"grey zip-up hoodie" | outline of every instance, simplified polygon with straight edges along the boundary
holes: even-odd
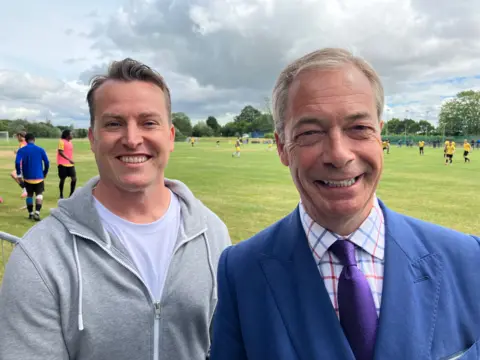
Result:
[[[216,304],[216,269],[220,253],[231,243],[226,225],[198,200],[182,182],[165,179],[166,184],[180,199],[182,222],[160,303],[154,303],[126,249],[118,239],[105,232],[95,208],[92,190],[98,180],[97,176],[81,188],[69,199],[59,201],[59,207],[52,210],[50,215],[27,232],[13,252],[9,260],[0,292],[0,360],[28,360],[32,359],[121,360],[205,360],[210,344],[210,326]]]

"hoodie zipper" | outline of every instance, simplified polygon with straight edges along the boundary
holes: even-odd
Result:
[[[93,239],[77,233],[71,232],[72,234],[88,240],[93,242],[105,251],[109,255],[115,260],[136,276],[147,290],[150,302],[153,309],[154,315],[154,350],[153,359],[158,360],[159,353],[159,333],[160,311],[161,307],[160,305],[160,301],[156,302],[155,303],[154,298],[149,289],[139,274],[132,268],[122,260],[115,256],[107,249],[101,245]]]
[[[155,302],[154,305],[155,310],[154,329],[154,360],[158,360],[159,356],[159,352],[160,324],[160,319],[161,309],[160,302]]]
[[[154,312],[154,349],[153,360],[159,360],[160,325],[161,305],[161,301],[154,301],[154,298],[149,289],[139,274],[132,268],[122,260],[113,255],[108,249],[101,245],[95,240],[75,232],[70,233],[81,238],[86,239],[93,242],[97,245],[115,260],[136,276],[147,290]],[[179,245],[174,248],[172,255],[172,259],[179,248],[190,241],[204,233],[207,229],[206,228],[201,231],[190,237],[182,241]],[[168,277],[169,269],[167,269],[167,273],[166,280]]]

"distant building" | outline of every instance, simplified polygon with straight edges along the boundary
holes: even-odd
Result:
[[[265,134],[265,132],[255,131],[251,133],[251,138],[263,138]]]

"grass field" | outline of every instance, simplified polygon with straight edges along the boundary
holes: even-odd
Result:
[[[280,164],[276,151],[266,151],[266,145],[250,144],[242,148],[241,158],[232,158],[233,145],[223,138],[219,147],[215,147],[215,140],[202,140],[193,148],[185,143],[177,143],[166,173],[167,177],[178,179],[186,183],[203,202],[221,217],[227,225],[234,243],[243,240],[289,213],[297,205],[298,197],[287,168]],[[480,186],[480,151],[476,150],[471,154],[472,163],[464,164],[461,149],[457,150],[453,166],[444,166],[442,149],[425,148],[425,156],[419,157],[417,148],[392,148],[389,155],[385,154],[384,173],[377,194],[391,209],[428,221],[440,224],[463,232],[480,234],[479,196]],[[34,224],[27,219],[26,210],[19,210],[25,203],[20,197],[20,189],[9,176],[13,168],[15,141],[0,144],[0,195],[5,200],[0,206],[0,230],[20,236]],[[42,210],[43,217],[47,216],[49,208],[55,207],[58,196],[58,180],[55,159],[57,140],[38,139],[37,144],[47,150],[52,166],[51,171],[47,179],[44,206]],[[96,166],[87,141],[83,140],[74,140],[78,187],[96,174]],[[3,275],[3,264],[0,264],[0,283]],[[64,188],[67,195],[69,190],[69,179]],[[7,257],[11,247],[8,243],[5,247]]]

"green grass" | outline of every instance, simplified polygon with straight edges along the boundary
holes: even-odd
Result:
[[[289,213],[298,202],[298,195],[290,177],[289,171],[280,163],[276,151],[266,151],[266,145],[251,144],[243,147],[240,158],[232,158],[233,144],[222,138],[220,147],[216,147],[214,141],[202,139],[194,148],[185,143],[177,143],[166,172],[167,177],[176,178],[186,183],[199,198],[227,224],[233,241],[237,242],[247,238]],[[478,194],[480,187],[478,176],[480,169],[480,151],[473,151],[470,164],[464,164],[461,149],[457,150],[453,166],[444,166],[442,149],[425,148],[426,156],[420,157],[417,148],[402,148],[392,147],[390,154],[385,154],[384,173],[377,194],[391,209],[464,232],[479,234],[480,220],[478,213]],[[25,201],[20,198],[20,189],[9,176],[13,168],[15,142],[0,144],[0,195],[5,200],[0,206],[0,230],[20,236],[33,224],[27,218],[26,210],[20,210]],[[47,214],[49,208],[55,207],[58,196],[58,178],[56,173],[55,154],[57,140],[38,139],[37,144],[46,148],[53,167],[47,179],[43,215]],[[82,184],[97,173],[96,166],[87,141],[74,139],[78,185]],[[0,263],[0,282],[3,274],[3,267]],[[8,243],[5,247],[7,253],[12,249]],[[65,190],[69,191],[69,179]]]

